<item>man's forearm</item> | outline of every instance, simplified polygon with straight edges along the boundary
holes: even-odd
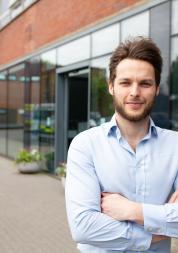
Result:
[[[102,212],[108,215],[117,220],[122,221],[133,221],[139,224],[143,224],[144,223],[143,212],[142,204],[132,201],[131,201],[124,197],[119,194],[102,193],[102,197],[101,206]]]
[[[103,193],[102,196],[103,200],[102,201],[102,211],[113,218],[122,221],[133,221],[138,224],[143,225],[144,223],[143,209],[142,204],[135,202],[129,200],[118,194]],[[152,235],[152,239],[151,243],[155,243],[167,239],[167,237],[166,236],[158,235]]]
[[[136,202],[132,202],[132,205],[129,206],[132,208],[130,208],[128,220],[131,221],[133,221],[139,224],[143,225],[144,223],[143,211],[142,204]]]

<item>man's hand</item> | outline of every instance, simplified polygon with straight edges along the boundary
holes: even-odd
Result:
[[[115,219],[120,221],[124,221],[128,220],[129,221],[133,221],[139,224],[143,224],[144,222],[143,212],[142,205],[136,202],[131,201],[119,194],[115,193],[102,193],[101,196],[101,211],[107,215]],[[154,243],[159,242],[168,238],[167,236],[159,235],[153,235],[152,238],[152,243]],[[168,202],[169,203],[173,203],[178,202],[178,188],[172,195]]]
[[[169,237],[161,235],[152,235],[152,242],[150,243],[154,243],[159,242],[163,240],[170,238]]]
[[[171,197],[168,202],[169,203],[173,203],[178,202],[178,188],[171,196]]]
[[[115,193],[102,193],[101,196],[101,207],[102,213],[104,213],[113,218],[120,221],[123,221],[127,220],[134,221],[140,224],[143,224],[143,214],[142,205],[138,203],[131,201],[119,194]]]
[[[159,242],[163,240],[168,239],[168,237],[167,236],[157,235],[153,235],[152,239],[152,243]],[[169,203],[173,203],[178,202],[178,188],[171,196],[171,197],[168,202]]]
[[[131,201],[119,194],[113,193],[102,193],[101,196],[101,206],[102,212],[111,217],[117,220],[122,221],[128,220],[138,222],[136,223],[143,224],[143,213],[141,204],[136,203]],[[153,235],[152,238],[152,243],[154,243],[159,242],[168,238],[168,237],[160,235]],[[170,201],[174,201],[177,200],[178,202],[178,189],[171,197]]]

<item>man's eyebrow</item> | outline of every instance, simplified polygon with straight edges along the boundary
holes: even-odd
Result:
[[[119,78],[118,81],[130,81],[130,79],[128,78]]]
[[[154,84],[156,82],[152,79],[148,78],[143,78],[145,79],[142,79],[138,82],[142,83],[142,82]],[[119,78],[117,79],[119,82],[124,81],[131,81],[131,78]]]
[[[154,85],[155,81],[152,79],[143,79],[139,81],[142,82],[153,83]]]

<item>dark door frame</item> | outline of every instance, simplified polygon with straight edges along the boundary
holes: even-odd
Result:
[[[56,93],[55,102],[55,154],[55,166],[56,168],[60,160],[61,161],[65,161],[67,156],[67,129],[68,103],[67,98],[68,100],[68,90],[67,77],[68,73],[73,71],[88,68],[89,73],[88,78],[88,117],[89,119],[90,103],[90,61],[86,61],[81,63],[63,67],[59,67],[56,71],[56,80],[55,95]]]

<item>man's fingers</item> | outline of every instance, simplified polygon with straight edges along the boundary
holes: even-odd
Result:
[[[161,235],[153,235],[152,238],[152,243],[159,242],[163,240],[170,238],[169,237]]]
[[[178,202],[178,188],[171,196],[171,198],[170,198],[168,203],[173,203]]]
[[[102,198],[103,197],[111,195],[113,193],[103,192],[101,194]]]

